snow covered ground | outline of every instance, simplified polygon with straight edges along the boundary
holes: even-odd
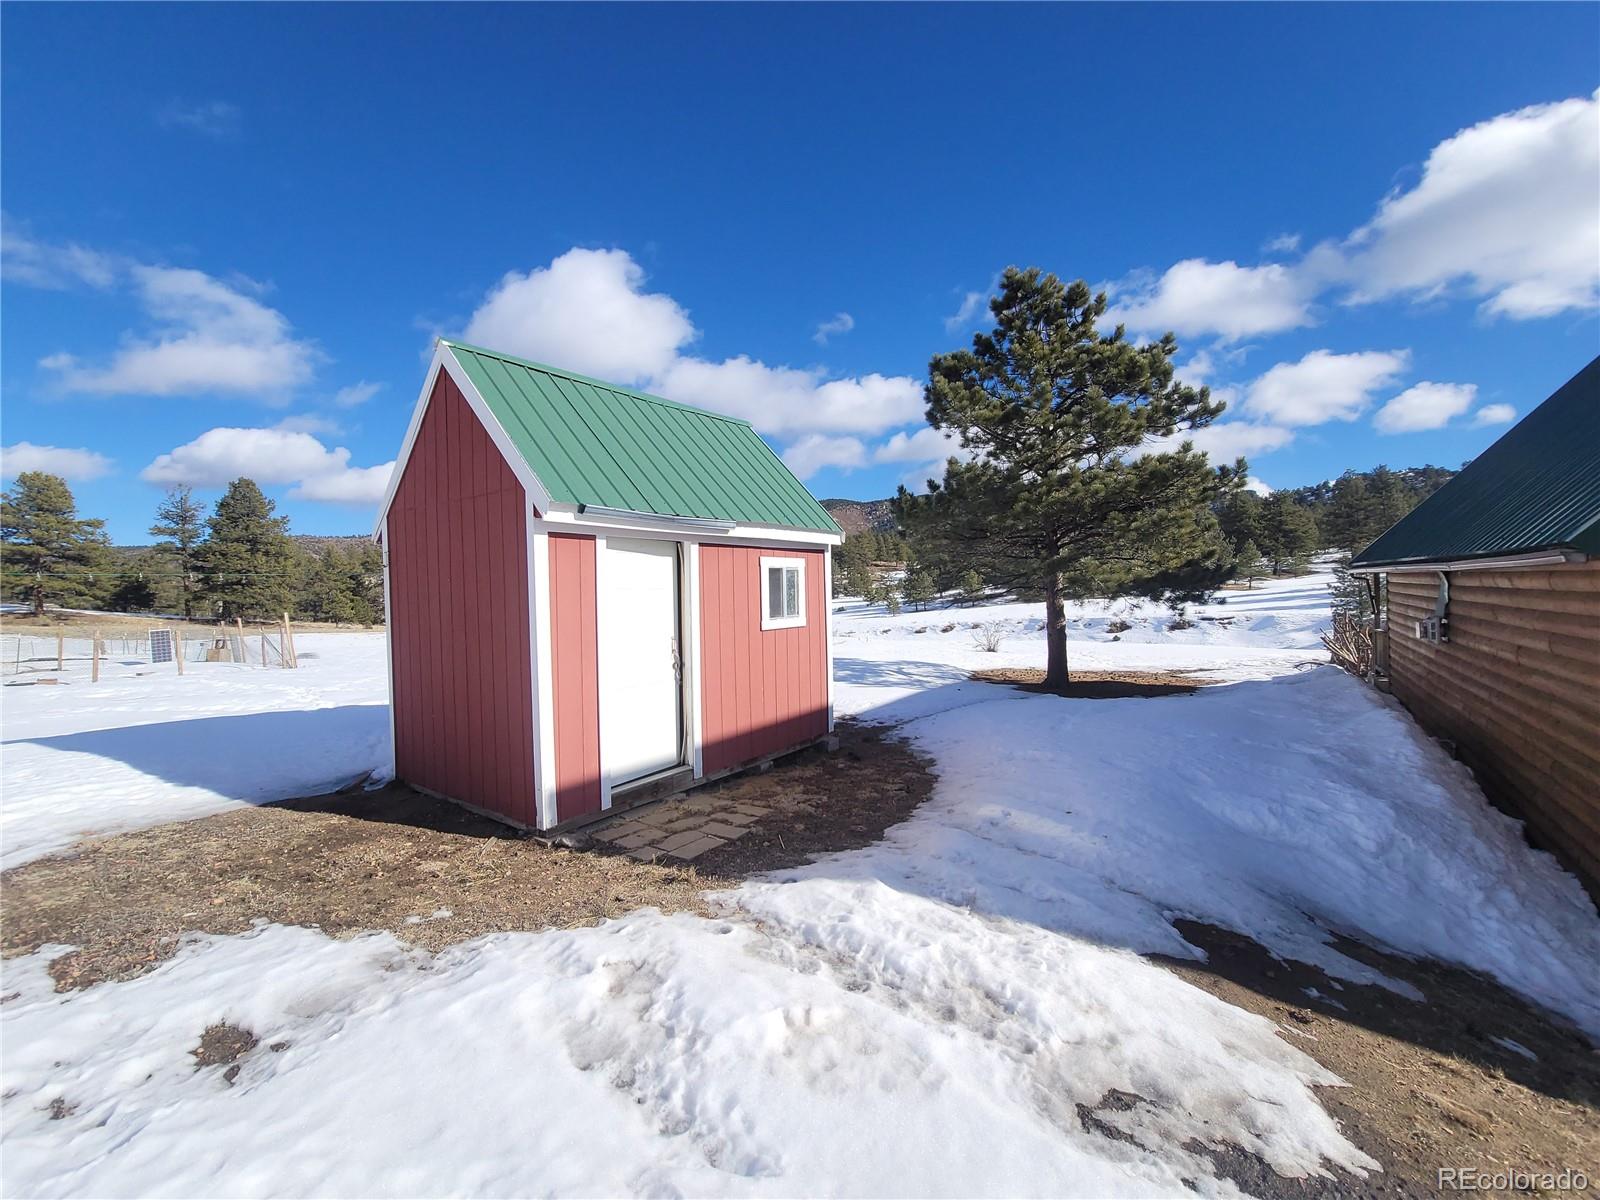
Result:
[[[209,814],[233,806],[325,792],[388,762],[387,673],[382,634],[301,634],[299,669],[288,671],[212,663],[188,663],[181,677],[174,666],[108,662],[99,683],[91,683],[81,665],[61,685],[0,687],[0,791],[0,866],[7,868],[64,848],[85,833],[119,831]]]
[[[1319,662],[1327,577],[1274,583],[1191,612],[1196,627],[1169,632],[1163,609],[1087,604],[1073,615],[1075,666],[1203,670],[1229,684],[1165,700],[1070,701],[965,681],[973,666],[1041,665],[1040,609],[1022,604],[891,616],[850,603],[836,624],[839,710],[902,725],[939,767],[935,797],[880,844],[747,884],[717,898],[720,920],[643,911],[587,930],[490,936],[430,957],[382,933],[338,943],[313,930],[266,926],[240,937],[196,937],[171,961],[139,979],[57,995],[44,969],[56,947],[5,965],[1,1189],[31,1195],[570,1194],[1098,1195],[1232,1193],[1190,1141],[1233,1141],[1287,1173],[1374,1167],[1323,1112],[1311,1085],[1335,1080],[1261,1018],[1230,1007],[1138,956],[1149,951],[1195,956],[1170,921],[1188,915],[1231,927],[1349,981],[1375,977],[1326,943],[1329,928],[1476,967],[1600,1032],[1591,965],[1600,958],[1600,922],[1578,886],[1483,802],[1471,780],[1390,703]],[[5,854],[42,854],[83,829],[129,827],[343,780],[385,760],[382,641],[365,649],[327,648],[298,672],[215,672],[214,679],[11,690],[5,711]],[[188,1054],[215,1021],[238,1023],[261,1039],[231,1086]],[[208,739],[209,722],[245,731],[287,721],[278,749],[237,757],[255,738]],[[1144,1102],[1096,1114],[1133,1142],[1093,1134],[1078,1116],[1115,1088]],[[999,619],[1014,631],[998,654],[977,649],[965,624]]]

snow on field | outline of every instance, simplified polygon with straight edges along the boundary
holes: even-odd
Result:
[[[389,762],[386,661],[382,634],[302,634],[298,670],[256,669],[220,663],[189,663],[181,677],[174,667],[108,663],[100,683],[91,683],[81,669],[57,686],[0,687],[0,792],[0,865],[6,868],[64,848],[84,833],[121,831],[221,811],[227,807],[328,791]]]
[[[892,616],[847,603],[834,642],[840,711],[897,722],[938,764],[935,796],[882,842],[717,895],[717,919],[642,911],[588,930],[488,936],[431,957],[380,934],[337,943],[312,930],[264,926],[242,937],[196,937],[171,961],[139,979],[57,995],[44,969],[53,949],[7,964],[0,1180],[7,1194],[296,1194],[1089,1195],[1232,1194],[1195,1144],[1233,1142],[1289,1174],[1374,1167],[1323,1112],[1312,1086],[1337,1082],[1264,1019],[1230,1007],[1138,955],[1195,955],[1169,922],[1185,914],[1229,926],[1344,978],[1383,981],[1327,944],[1328,928],[1475,966],[1600,1032],[1589,969],[1600,956],[1600,922],[1574,881],[1524,846],[1514,823],[1488,809],[1469,778],[1387,701],[1317,661],[1326,577],[1278,583],[1193,612],[1196,628],[1168,632],[1160,610],[1087,605],[1074,614],[1072,657],[1077,666],[1203,670],[1229,684],[1163,700],[1071,701],[966,681],[972,667],[1041,663],[1040,609],[1022,604]],[[282,674],[306,689],[298,754],[253,761],[262,788],[285,788],[310,759],[358,772],[378,755],[367,741],[344,747],[351,711],[382,717],[381,643],[366,680],[340,669]],[[114,790],[143,780],[146,817],[162,804],[160,763],[134,764],[139,728],[73,763]],[[189,1057],[205,1026],[225,1019],[260,1037],[232,1083]],[[195,725],[228,713],[291,716],[286,696],[244,700],[260,672],[223,676]],[[150,711],[142,692],[70,718],[80,730],[109,732]],[[964,622],[1003,619],[1015,632],[997,655],[976,649]],[[47,794],[15,826],[49,826]],[[1094,1111],[1113,1090],[1143,1099]],[[210,803],[239,799],[218,779]],[[122,793],[99,792],[108,819]],[[5,807],[14,797],[8,744]]]

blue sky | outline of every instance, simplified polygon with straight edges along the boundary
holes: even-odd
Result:
[[[1014,262],[1106,284],[1131,328],[1179,333],[1186,373],[1229,397],[1229,414],[1203,445],[1228,458],[1243,451],[1266,486],[1291,487],[1371,465],[1460,464],[1600,351],[1600,5],[1458,6],[493,6],[6,6],[3,49],[4,276],[0,333],[5,470],[59,469],[119,541],[141,541],[164,483],[189,479],[209,498],[236,473],[258,477],[303,533],[365,532],[411,411],[434,334],[457,335],[751,418],[821,496],[881,497],[945,452],[922,428],[920,390],[930,356],[969,339],[997,271]]]

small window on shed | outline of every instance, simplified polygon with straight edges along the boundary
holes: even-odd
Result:
[[[799,627],[806,625],[805,599],[804,560],[799,558],[764,557],[760,559],[762,580],[762,612],[761,629],[766,630]]]

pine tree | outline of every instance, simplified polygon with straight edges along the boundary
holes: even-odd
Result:
[[[1214,507],[1221,530],[1232,546],[1239,550],[1247,542],[1259,538],[1263,499],[1255,493],[1241,488],[1225,493]]]
[[[1253,540],[1246,540],[1243,546],[1238,550],[1235,561],[1236,573],[1247,581],[1247,588],[1252,588],[1254,579],[1263,575],[1265,565],[1261,552]]]
[[[47,601],[67,605],[91,603],[95,598],[97,586],[106,582],[108,544],[102,519],[79,519],[74,498],[65,480],[53,474],[33,471],[18,474],[13,489],[0,495],[0,561],[7,595],[26,597],[35,616],[43,616]]]
[[[274,516],[274,506],[251,479],[241,478],[231,483],[208,522],[208,536],[199,551],[200,594],[221,618],[268,618],[289,609],[296,549],[287,534],[287,518]]]
[[[1122,327],[1102,336],[1095,327],[1108,302],[1080,280],[1069,285],[1036,269],[1010,268],[991,307],[997,328],[974,337],[971,349],[935,356],[925,394],[929,424],[957,435],[973,458],[947,462],[944,479],[921,498],[900,489],[895,512],[922,557],[924,543],[935,553],[956,551],[993,583],[1012,590],[1040,589],[1046,601],[1046,687],[1062,688],[1068,681],[1065,605],[1072,598],[1136,594],[1163,597],[1202,594],[1228,577],[1233,556],[1209,507],[1224,491],[1243,485],[1244,462],[1215,469],[1187,442],[1161,453],[1139,454],[1149,440],[1204,427],[1222,413],[1224,405],[1174,379],[1172,360],[1179,347],[1171,335],[1139,348],[1130,344]]]
[[[162,503],[156,511],[156,523],[150,527],[149,533],[157,538],[156,549],[166,558],[175,578],[183,616],[187,619],[193,616],[193,604],[198,582],[199,552],[204,534],[203,509],[193,498],[191,488],[185,484],[168,489]]]
[[[961,596],[964,602],[969,605],[976,605],[985,596],[985,585],[979,572],[973,568],[968,568],[960,577],[958,585]]]
[[[381,552],[375,545],[367,545],[350,550],[331,545],[322,555],[304,554],[300,560],[294,600],[295,612],[309,619],[344,624],[376,624],[383,620],[381,572]]]
[[[914,569],[907,575],[903,590],[905,601],[921,612],[925,610],[938,594],[932,577],[925,569]]]
[[[1319,539],[1315,520],[1310,510],[1284,492],[1275,492],[1264,501],[1259,535],[1260,545],[1271,565],[1272,573],[1278,575],[1309,557],[1317,547]]]
[[[885,602],[887,615],[899,615],[902,610],[902,604],[898,593],[891,588],[887,592]]]

